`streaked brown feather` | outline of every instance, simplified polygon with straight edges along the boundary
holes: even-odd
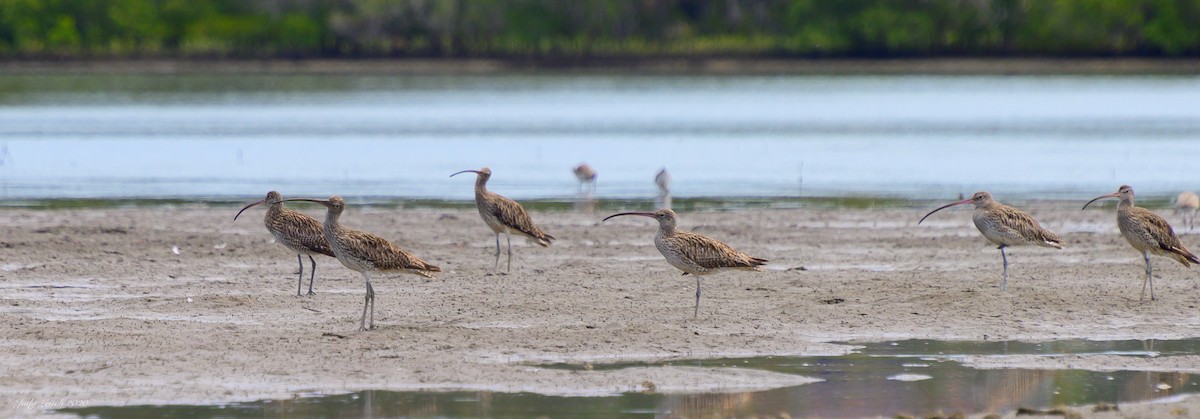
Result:
[[[706,269],[731,268],[741,268],[750,270],[761,271],[758,267],[767,263],[765,259],[757,258],[736,250],[721,241],[697,234],[685,231],[676,230],[674,234],[664,237],[663,240],[668,243],[689,260]]]
[[[1170,257],[1186,266],[1190,263],[1200,263],[1196,256],[1190,252],[1175,234],[1167,221],[1158,215],[1147,209],[1135,206],[1125,207],[1126,215],[1132,223],[1131,227],[1135,226],[1141,231],[1136,231],[1137,236],[1147,244],[1147,249],[1158,254]]]
[[[524,208],[516,202],[499,194],[488,192],[482,197],[481,203],[486,206],[486,210],[504,226],[534,239],[543,247],[548,247],[555,238],[541,230],[533,221]]]
[[[409,272],[432,278],[432,272],[441,272],[440,268],[426,262],[407,252],[383,238],[365,232],[343,228],[338,238],[344,243],[349,256],[361,260],[368,261],[378,271],[402,271]]]
[[[997,218],[1001,225],[1012,230],[1020,237],[1032,244],[1047,247],[1062,248],[1062,239],[1054,233],[1044,228],[1030,215],[1016,208],[1000,203],[994,203],[994,210],[988,210],[989,215]]]
[[[333,252],[323,233],[322,224],[317,220],[302,213],[285,208],[276,209],[273,205],[263,220],[267,229],[285,246],[300,253],[319,254],[335,257]]]

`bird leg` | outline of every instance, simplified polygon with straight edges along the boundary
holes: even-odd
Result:
[[[1001,251],[1003,263],[1002,286],[1002,290],[1006,290],[1007,274],[1007,268],[1008,264],[1005,252],[1005,246],[998,246],[999,250]]]
[[[506,272],[510,272],[511,270],[512,249],[511,244],[511,236],[509,233],[505,233],[507,244],[508,251],[507,258],[507,267]]]
[[[315,259],[309,254],[310,263],[311,261],[310,282],[309,289],[307,295],[315,295],[313,289],[313,282],[315,279]]]
[[[297,296],[301,296],[301,290],[303,275],[303,269],[302,256],[298,252],[297,257],[299,267],[298,274],[299,276],[298,281]]]
[[[498,270],[498,262],[501,250],[500,246],[499,237],[500,233],[498,231],[495,235],[496,245],[495,260],[494,267],[494,271]]]
[[[1155,300],[1153,289],[1152,268],[1148,252],[1143,252],[1143,254],[1146,266],[1145,273],[1146,271],[1146,276],[1143,285],[1142,292],[1139,298],[1139,302],[1143,299],[1145,294],[1147,283],[1149,284],[1150,291],[1151,297],[1151,301]]]
[[[362,273],[366,286],[366,292],[362,317],[360,319],[360,331],[365,331],[374,328],[373,323],[373,306],[374,294],[368,273]],[[368,305],[371,305],[371,318],[370,327],[368,328],[366,324]]]
[[[701,292],[700,275],[694,275],[696,279],[696,290],[694,312],[694,318],[698,318],[698,309],[700,300]]]

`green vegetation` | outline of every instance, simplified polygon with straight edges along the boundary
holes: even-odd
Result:
[[[472,57],[559,59],[734,56],[778,57],[1079,56],[1200,56],[1200,0],[708,0],[470,0],[0,0],[0,58],[212,57],[251,58]]]

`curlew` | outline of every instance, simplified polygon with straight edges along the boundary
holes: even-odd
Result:
[[[664,166],[655,176],[655,183],[658,189],[658,195],[655,201],[657,207],[670,209],[672,206],[672,200],[670,192],[670,185],[672,178]]]
[[[597,173],[594,168],[586,163],[581,163],[572,170],[579,182],[579,194],[584,195],[584,188],[585,184],[589,186],[587,193],[594,194],[596,189],[596,181]]]
[[[1180,214],[1187,214],[1183,220],[1184,225],[1190,232],[1194,227],[1194,219],[1198,208],[1200,208],[1200,196],[1193,192],[1188,191],[1179,194],[1176,201],[1176,211]]]
[[[1008,260],[1004,249],[1010,246],[1032,245],[1062,249],[1062,240],[1054,233],[1044,228],[1030,215],[1013,207],[996,202],[988,192],[977,192],[970,198],[944,205],[926,214],[918,223],[919,224],[935,212],[953,206],[971,203],[975,208],[972,219],[977,228],[987,240],[996,245],[1001,252],[1003,261],[1002,290],[1006,290]]]
[[[548,247],[555,238],[537,227],[523,207],[515,201],[487,190],[486,184],[492,174],[489,168],[484,167],[479,170],[465,170],[449,175],[452,177],[456,175],[469,172],[477,174],[475,189],[475,199],[478,210],[485,223],[495,232],[496,248],[494,269],[498,269],[498,264],[500,253],[500,243],[499,238],[501,233],[505,234],[508,246],[508,264],[507,271],[511,271],[511,234],[516,233],[534,240],[543,247]]]
[[[670,174],[664,166],[655,176],[655,184],[657,185],[660,197],[670,195],[670,185],[672,178]]]
[[[315,277],[316,263],[312,255],[319,254],[334,257],[333,252],[324,236],[321,223],[315,219],[299,212],[284,208],[282,196],[277,191],[269,191],[264,199],[249,204],[244,207],[235,215],[234,220],[244,211],[256,205],[267,204],[268,209],[264,217],[264,222],[267,229],[275,238],[277,242],[296,253],[299,266],[299,274],[297,296],[301,295],[303,275],[303,256],[308,256],[311,263],[310,281],[308,295],[314,295],[313,284]]]
[[[661,209],[655,212],[628,212],[615,214],[605,218],[603,221],[619,216],[634,215],[653,218],[659,222],[659,229],[655,237],[655,246],[671,265],[682,271],[684,275],[691,274],[696,277],[696,288],[694,317],[698,317],[698,310],[701,293],[700,276],[710,274],[729,269],[761,271],[760,266],[766,264],[768,260],[751,256],[736,250],[722,242],[702,235],[676,229],[677,219],[675,212],[669,209]]]
[[[1151,254],[1167,257],[1175,260],[1189,268],[1189,262],[1200,264],[1200,260],[1188,250],[1176,236],[1166,220],[1149,210],[1134,205],[1134,191],[1129,185],[1121,185],[1117,192],[1096,197],[1083,206],[1083,210],[1093,202],[1106,198],[1119,198],[1117,213],[1117,222],[1119,230],[1128,243],[1142,254],[1145,262],[1145,277],[1139,300],[1144,299],[1147,284],[1149,284],[1151,300],[1155,300],[1153,288],[1152,269],[1150,259]]]
[[[327,213],[323,233],[337,259],[346,267],[361,274],[365,280],[366,293],[362,316],[360,320],[360,330],[374,329],[373,318],[375,296],[370,277],[370,273],[400,272],[413,274],[434,279],[433,273],[441,271],[439,267],[430,264],[403,250],[385,239],[378,236],[344,227],[338,222],[345,206],[341,196],[333,196],[327,200],[311,199],[289,199],[284,201],[302,201],[319,203],[327,208]],[[368,305],[370,309],[370,325],[366,324]]]

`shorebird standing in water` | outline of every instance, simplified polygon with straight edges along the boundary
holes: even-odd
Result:
[[[596,188],[596,183],[597,173],[595,169],[586,163],[581,163],[572,170],[579,182],[579,194],[584,196],[585,190],[584,188],[585,184],[589,186],[587,193],[594,195]]]
[[[535,224],[522,206],[511,199],[489,191],[486,186],[492,172],[486,166],[478,170],[465,170],[449,175],[452,177],[456,175],[469,172],[477,174],[475,189],[475,199],[478,210],[485,223],[495,232],[496,248],[494,269],[498,269],[498,264],[500,253],[500,244],[499,237],[501,233],[505,234],[508,245],[508,266],[506,271],[511,271],[511,233],[519,234],[534,240],[538,244],[543,247],[549,247],[554,237],[544,232]]]
[[[926,214],[918,223],[919,224],[935,212],[953,206],[974,203],[973,222],[986,239],[997,245],[1001,252],[1003,261],[1002,290],[1006,290],[1008,264],[1005,252],[1006,247],[1013,246],[1032,245],[1062,249],[1062,240],[1054,233],[1044,228],[1030,215],[1013,207],[996,202],[988,192],[977,192],[970,198],[944,205]]]
[[[289,199],[284,201],[302,201],[319,203],[327,208],[327,214],[323,229],[323,233],[337,259],[346,267],[362,274],[365,281],[366,291],[362,316],[360,320],[360,330],[373,329],[374,293],[370,278],[370,273],[404,272],[434,279],[434,273],[441,271],[439,267],[430,264],[403,250],[385,239],[378,236],[344,227],[338,221],[344,209],[344,200],[339,196],[333,196],[327,200],[309,199]],[[370,309],[370,324],[366,324],[368,305]]]
[[[1194,220],[1197,210],[1200,209],[1200,195],[1190,191],[1180,193],[1177,198],[1176,205],[1177,214],[1186,214],[1183,220],[1183,224],[1190,232],[1194,227]]]
[[[242,208],[235,216],[235,221],[242,212],[256,205],[267,204],[268,209],[263,220],[268,231],[275,237],[276,241],[297,254],[297,258],[299,265],[299,276],[297,293],[300,297],[303,277],[303,266],[302,257],[307,255],[311,263],[310,281],[308,295],[314,295],[313,287],[316,265],[312,255],[319,254],[333,257],[335,256],[324,235],[321,223],[315,219],[299,212],[284,208],[282,196],[277,191],[269,191],[264,199],[249,204]]]
[[[696,290],[694,312],[694,317],[698,317],[698,309],[701,293],[700,276],[714,273],[729,269],[761,271],[759,267],[766,264],[768,260],[751,256],[736,250],[722,242],[705,236],[676,229],[677,220],[676,213],[670,209],[661,209],[655,212],[628,212],[615,214],[605,218],[603,222],[618,216],[633,215],[652,218],[659,222],[659,229],[655,237],[655,246],[671,265],[682,271],[684,275],[691,274],[696,277]]]
[[[1166,220],[1149,210],[1134,205],[1134,191],[1129,185],[1121,185],[1117,192],[1096,197],[1083,206],[1083,210],[1093,202],[1106,198],[1119,198],[1117,213],[1117,222],[1119,230],[1128,243],[1142,254],[1145,262],[1145,276],[1140,300],[1144,298],[1147,284],[1149,284],[1151,300],[1155,300],[1153,286],[1152,269],[1150,259],[1151,254],[1167,257],[1175,260],[1189,268],[1189,262],[1200,264],[1200,260],[1188,250],[1176,236]]]
[[[670,174],[664,166],[655,176],[655,183],[658,189],[658,195],[656,201],[656,205],[660,208],[671,209],[672,200],[670,190],[670,185],[672,178]]]

